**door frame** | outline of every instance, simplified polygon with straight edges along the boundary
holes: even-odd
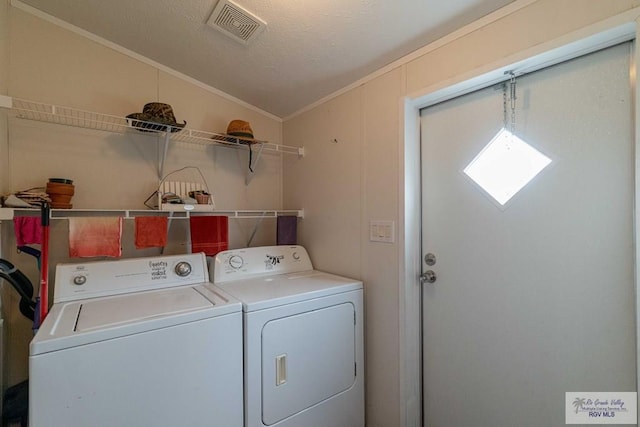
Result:
[[[400,384],[401,426],[422,427],[422,298],[419,278],[422,269],[421,256],[420,111],[424,108],[506,80],[505,72],[528,73],[626,41],[640,40],[640,7],[573,32],[549,42],[507,57],[502,60],[474,70],[411,94],[400,99],[400,129],[399,142],[400,174],[399,205],[400,233],[403,237],[399,248],[400,318]],[[638,91],[639,76],[636,71],[631,78],[634,150],[634,238],[634,270],[636,297],[636,384],[640,383],[640,294],[640,255],[638,249],[640,231],[640,98]],[[631,62],[633,68],[640,64],[640,49],[635,42]]]

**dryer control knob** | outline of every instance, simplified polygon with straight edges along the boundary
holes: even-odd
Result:
[[[187,262],[182,261],[184,262],[181,262],[177,263],[174,270],[177,275],[181,277],[185,277],[189,275],[190,274],[192,270],[191,265]]]
[[[86,276],[82,275],[78,275],[74,277],[73,278],[73,284],[78,285],[83,285],[85,284],[87,280]]]
[[[238,269],[242,267],[244,262],[243,261],[242,257],[241,257],[237,255],[234,255],[229,258],[229,265],[234,269]]]

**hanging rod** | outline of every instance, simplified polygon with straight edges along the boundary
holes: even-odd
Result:
[[[299,218],[304,218],[304,210],[229,210],[203,211],[162,211],[158,210],[100,209],[50,209],[50,219],[65,219],[81,217],[94,217],[117,216],[127,219],[132,219],[136,217],[159,216],[164,216],[173,219],[187,219],[193,216],[226,216],[230,218],[245,219],[276,218],[279,216],[296,216]],[[36,208],[0,208],[0,221],[5,220],[12,220],[14,216],[40,216],[40,210]]]

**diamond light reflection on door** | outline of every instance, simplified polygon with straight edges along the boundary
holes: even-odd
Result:
[[[548,165],[552,160],[503,127],[496,135],[472,161],[463,171],[468,176],[497,201],[500,205],[504,205]]]

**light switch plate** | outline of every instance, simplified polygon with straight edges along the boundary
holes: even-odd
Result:
[[[377,242],[392,243],[395,241],[395,225],[394,221],[374,220],[376,221],[370,221],[370,235],[369,240],[373,242]]]

